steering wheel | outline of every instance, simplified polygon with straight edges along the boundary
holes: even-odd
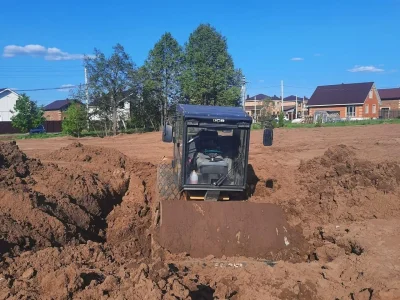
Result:
[[[215,149],[205,149],[204,152],[205,155],[208,155],[214,153],[218,155],[218,154],[222,154],[222,151]]]
[[[215,159],[218,155],[222,154],[222,151],[214,149],[210,150],[204,150],[204,154],[210,157],[210,161],[215,161]]]

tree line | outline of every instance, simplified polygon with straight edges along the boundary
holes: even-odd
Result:
[[[74,91],[72,97],[83,102],[89,94],[91,106],[96,107],[90,111],[95,116],[97,121],[115,134],[118,127],[145,128],[158,129],[169,117],[178,103],[207,105],[234,106],[240,105],[241,96],[242,74],[241,70],[235,68],[233,60],[228,52],[227,39],[209,24],[201,24],[191,33],[187,42],[182,47],[169,31],[163,34],[150,51],[142,67],[137,66],[121,44],[116,44],[113,48],[113,53],[108,57],[98,49],[94,49],[94,57],[85,57],[84,62],[88,78],[88,84]],[[123,113],[125,104],[129,102],[130,112],[130,119],[124,119]]]
[[[164,33],[149,52],[148,56],[143,65],[138,67],[121,44],[117,43],[113,48],[113,52],[108,56],[98,49],[94,48],[94,55],[86,56],[83,62],[87,73],[88,83],[72,90],[69,97],[74,101],[65,114],[63,122],[63,131],[69,134],[78,135],[84,130],[93,130],[116,134],[119,128],[130,129],[144,129],[157,130],[169,119],[178,103],[221,106],[240,106],[241,98],[242,73],[240,69],[235,68],[232,57],[228,52],[227,39],[209,24],[200,24],[190,35],[188,40],[182,47],[169,32]],[[25,132],[44,121],[43,110],[37,107],[36,103],[24,94],[18,100],[15,109],[17,113],[13,120],[13,124]],[[89,98],[89,109],[84,105]]]

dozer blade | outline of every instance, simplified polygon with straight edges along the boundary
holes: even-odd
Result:
[[[187,253],[193,257],[205,257],[211,255],[215,257],[227,256],[244,256],[258,258],[276,259],[281,251],[292,249],[301,242],[301,234],[290,228],[285,219],[282,209],[278,205],[233,201],[206,202],[178,201],[162,201],[160,209],[160,221],[158,231],[158,244],[172,253]]]

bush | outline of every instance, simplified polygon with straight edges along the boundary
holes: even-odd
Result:
[[[258,130],[258,129],[262,129],[263,128],[262,124],[258,123],[254,123],[251,125],[251,129]]]
[[[284,113],[282,112],[280,112],[278,116],[278,127],[283,127],[285,126],[284,117]]]
[[[66,112],[66,117],[63,122],[62,125],[62,132],[71,135],[80,137],[80,136],[82,132],[87,126],[87,115],[86,110],[84,106],[78,103],[72,103],[69,107]]]

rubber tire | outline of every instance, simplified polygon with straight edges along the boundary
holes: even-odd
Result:
[[[171,164],[162,163],[158,165],[157,172],[157,189],[158,197],[159,201],[171,201],[180,199],[179,193],[180,195],[179,190],[176,178]]]

